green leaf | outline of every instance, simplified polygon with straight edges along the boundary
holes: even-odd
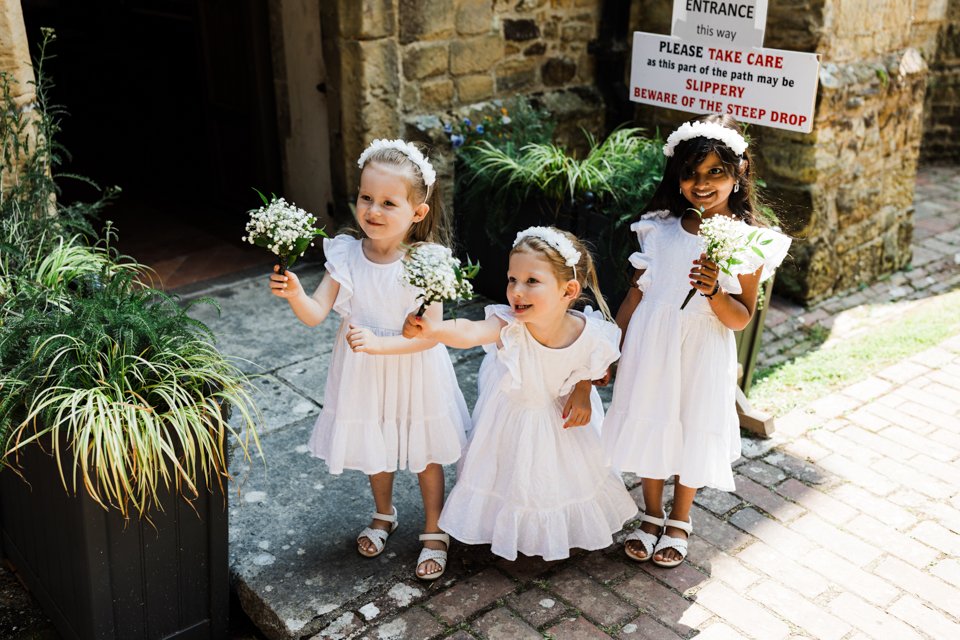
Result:
[[[253,187],[251,188],[258,194],[262,201],[264,205],[269,205],[269,202],[265,195],[257,189]]]
[[[761,258],[765,258],[764,254],[759,248],[755,246],[750,246],[751,250]]]

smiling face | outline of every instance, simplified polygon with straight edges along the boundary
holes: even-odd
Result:
[[[406,177],[401,171],[389,166],[369,161],[365,166],[361,174],[359,191],[356,204],[356,216],[359,224],[366,236],[373,240],[399,244],[405,241],[412,225],[423,219],[429,210],[429,206],[425,204],[414,206],[409,200],[409,188]]]
[[[736,182],[735,177],[728,172],[717,153],[711,151],[698,166],[681,170],[679,182],[680,188],[684,197],[697,209],[702,209],[704,213],[710,215],[718,213],[726,215],[730,214],[728,200]]]
[[[513,250],[509,259],[507,298],[518,320],[525,322],[553,322],[565,314],[570,304],[579,295],[579,287],[575,281],[563,282],[558,280],[552,264],[538,252],[527,250]]]

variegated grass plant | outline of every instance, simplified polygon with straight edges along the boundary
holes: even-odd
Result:
[[[252,441],[259,449],[255,426],[258,416],[247,377],[217,350],[208,327],[186,315],[188,309],[168,295],[138,284],[133,270],[118,270],[81,294],[47,295],[52,291],[41,286],[19,296],[19,312],[9,316],[0,330],[0,431],[6,444],[4,462],[15,464],[18,453],[26,446],[48,446],[57,460],[64,486],[73,493],[81,487],[102,506],[142,514],[157,504],[159,491],[172,488],[189,498],[197,493],[200,482],[221,485],[229,476],[225,454],[231,442],[238,442],[245,456]],[[227,422],[231,410],[239,414],[243,426],[238,430]]]
[[[99,190],[101,197],[93,203],[65,204],[58,200],[57,178],[81,178],[56,173],[65,152],[56,140],[62,110],[46,101],[49,82],[42,71],[46,47],[54,35],[45,30],[36,69],[35,101],[27,106],[17,102],[11,76],[0,73],[0,383],[0,466],[16,467],[18,455],[27,446],[47,447],[55,456],[64,486],[73,493],[83,488],[95,501],[125,514],[147,515],[165,488],[173,488],[189,499],[205,486],[221,485],[229,476],[226,450],[235,441],[246,456],[251,444],[260,449],[255,428],[259,415],[251,397],[252,388],[246,375],[216,349],[209,328],[190,317],[176,299],[152,288],[147,268],[116,254],[110,224],[99,242],[90,221],[119,190]],[[241,419],[228,424],[230,410]]]
[[[470,155],[468,164],[471,175],[468,180],[493,187],[494,193],[517,192],[542,194],[559,205],[565,201],[572,201],[586,192],[591,192],[598,198],[607,197],[618,202],[622,195],[620,189],[615,188],[615,176],[624,173],[636,174],[639,169],[649,176],[648,182],[655,186],[662,163],[654,157],[654,162],[650,162],[646,147],[656,147],[659,155],[658,143],[641,136],[642,129],[624,128],[615,131],[602,142],[598,142],[591,134],[585,132],[591,149],[583,159],[577,159],[557,144],[546,142],[530,143],[515,151],[497,147],[485,140],[480,141],[466,152]]]

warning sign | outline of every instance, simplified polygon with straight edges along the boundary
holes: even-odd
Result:
[[[691,112],[728,114],[740,121],[806,133],[812,130],[820,58],[815,54],[765,48],[742,48],[635,31],[631,73],[630,97],[633,101]]]

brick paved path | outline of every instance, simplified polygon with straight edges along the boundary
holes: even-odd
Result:
[[[340,612],[316,638],[552,638],[756,639],[960,638],[960,335],[777,420],[778,434],[770,440],[743,439],[743,456],[735,466],[737,492],[700,491],[693,511],[694,533],[688,562],[671,571],[626,559],[620,545],[553,563],[527,558],[508,563],[490,555],[487,547],[454,545],[447,576],[430,587],[412,579],[392,585],[346,613]],[[926,168],[918,178],[913,268],[861,291],[839,296],[806,310],[775,299],[766,320],[769,331],[760,364],[774,364],[812,347],[812,328],[819,324],[839,337],[891,318],[883,309],[837,324],[837,320],[868,301],[917,300],[960,287],[960,173],[954,168]],[[643,507],[638,479],[627,477],[631,492]]]
[[[527,558],[513,563],[494,559],[484,547],[454,546],[449,577],[431,588],[412,580],[394,586],[332,622],[317,638],[540,638],[690,638],[710,639],[849,638],[960,638],[960,370],[959,335],[853,386],[779,419],[781,435],[772,441],[744,440],[744,456],[736,466],[737,492],[700,491],[693,512],[694,527],[689,562],[671,571],[629,561],[617,544],[602,552],[582,553],[567,561],[549,563]],[[636,479],[631,478],[632,494],[643,504]]]

